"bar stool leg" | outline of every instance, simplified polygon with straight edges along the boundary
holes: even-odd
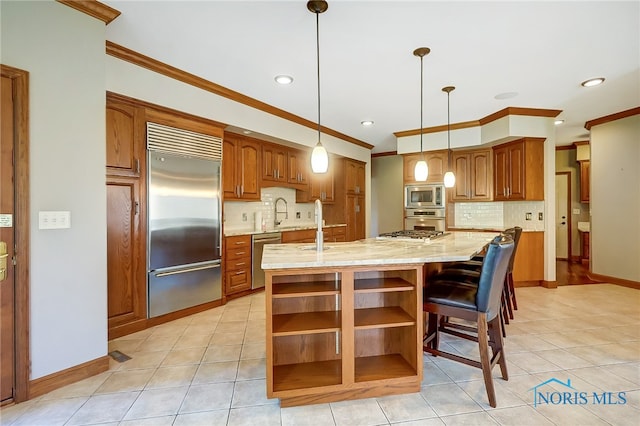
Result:
[[[478,337],[480,361],[481,367],[483,374],[485,386],[490,406],[495,408],[497,404],[496,402],[495,391],[492,378],[491,369],[491,358],[489,353],[488,336],[488,326],[485,313],[478,313],[478,322],[477,320],[478,332],[477,337]]]

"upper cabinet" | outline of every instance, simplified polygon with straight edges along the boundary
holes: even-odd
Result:
[[[347,159],[344,163],[345,171],[346,189],[347,193],[354,194],[365,194],[365,163],[354,160]]]
[[[441,150],[437,151],[432,151],[421,153],[407,154],[403,155],[404,163],[404,185],[418,183],[415,178],[414,171],[416,163],[421,159],[423,154],[428,167],[428,175],[426,183],[442,183],[444,180],[444,173],[446,172],[448,159],[448,154],[447,150]]]
[[[288,183],[287,169],[288,167],[288,148],[284,146],[274,144],[264,143],[262,147],[262,173],[261,178],[263,182],[263,186],[287,186],[279,184]]]
[[[579,161],[580,167],[580,202],[585,203],[590,203],[590,160],[583,160]]]
[[[525,138],[493,147],[494,169],[494,188],[496,201],[519,200],[544,200],[544,138]]]
[[[144,108],[136,106],[109,100],[106,107],[106,158],[107,174],[111,175],[139,177],[145,149],[145,121]]]
[[[260,144],[257,140],[234,134],[225,132],[223,142],[223,165],[222,169],[223,177],[222,181],[223,191],[224,200],[260,200],[259,170],[260,158]]]
[[[456,179],[456,184],[451,190],[449,200],[454,202],[479,201],[492,201],[492,153],[491,149],[480,149],[482,150],[462,151],[452,152],[452,166]]]
[[[307,190],[309,185],[309,179],[310,169],[308,163],[308,153],[301,150],[289,149],[287,154],[288,156],[288,181],[291,187],[301,190]]]

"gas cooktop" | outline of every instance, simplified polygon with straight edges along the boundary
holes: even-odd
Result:
[[[437,238],[448,234],[443,231],[421,230],[402,230],[386,233],[380,234],[379,239],[394,239],[427,240]]]

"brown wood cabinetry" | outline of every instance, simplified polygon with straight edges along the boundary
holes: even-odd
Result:
[[[346,223],[345,236],[346,241],[352,241],[365,238],[366,231],[365,212],[365,181],[366,175],[365,168],[366,164],[356,160],[345,158],[341,158],[334,160],[334,173],[336,185],[335,198],[334,204],[327,207],[326,218],[332,223]]]
[[[340,161],[334,158],[330,158],[328,172],[321,174],[311,173],[309,187],[308,197],[307,201],[314,201],[318,199],[324,203],[333,203],[335,200],[335,181],[334,176],[336,168],[335,162]]]
[[[536,285],[544,280],[544,232],[522,232],[514,261],[513,278],[515,282],[535,283]]]
[[[224,238],[225,269],[224,282],[225,295],[229,295],[243,291],[250,290],[252,281],[251,272],[252,268],[251,247],[251,235],[241,235],[239,236],[232,236]]]
[[[580,202],[585,203],[590,203],[590,160],[583,160],[579,161],[580,165]]]
[[[452,152],[452,166],[456,179],[456,185],[451,189],[449,201],[492,201],[492,192],[493,182],[492,155],[491,149],[481,149],[483,150],[461,151]]]
[[[353,160],[348,159],[344,160],[346,192],[352,194],[365,194],[365,179],[366,175],[365,170],[365,163]]]
[[[316,236],[316,229],[306,229],[302,230],[287,231],[281,233],[281,243],[314,243]]]
[[[225,132],[223,140],[223,162],[222,171],[223,177],[222,182],[224,200],[233,200],[237,199],[248,200],[259,200],[261,195],[259,181],[260,145],[259,141],[239,135]]]
[[[434,151],[424,152],[424,158],[427,163],[428,169],[428,175],[426,183],[442,183],[444,180],[444,173],[446,172],[448,165],[448,150],[440,150],[438,151]],[[415,165],[421,159],[423,154],[419,153],[407,154],[403,155],[404,163],[403,167],[404,173],[404,184],[409,184],[418,183],[415,179],[414,173]]]
[[[346,242],[346,226],[338,226],[336,227],[327,227],[323,228],[324,238],[324,242]]]
[[[422,264],[370,267],[316,268],[289,270],[265,270],[267,315],[266,356],[267,397],[280,399],[281,407],[379,396],[419,391],[423,373],[422,352]]]
[[[287,147],[275,144],[263,143],[262,146],[262,171],[261,178],[264,186],[280,186],[279,183],[288,183],[288,177],[287,173],[288,165],[288,151]]]
[[[309,182],[310,168],[308,164],[308,154],[302,150],[289,149],[287,154],[288,156],[288,178],[289,186],[299,190],[308,190]]]
[[[135,105],[112,97],[108,95],[106,107],[106,138],[107,232],[107,278],[108,324],[110,337],[125,334],[116,330],[139,323],[143,325],[138,328],[143,328],[147,317],[146,281],[146,227],[144,194],[146,193],[145,178],[145,116],[144,109]]]
[[[345,210],[346,234],[346,241],[353,241],[365,238],[366,229],[365,224],[365,199],[364,195],[346,194]]]
[[[544,138],[526,138],[493,147],[494,159],[494,197],[496,201],[519,200],[544,200]]]
[[[144,108],[108,99],[106,107],[106,151],[107,173],[114,175],[140,177],[141,164],[144,160],[145,152],[145,125]]]
[[[586,262],[588,263],[590,256],[590,233],[588,232],[580,232],[581,242],[581,261]]]

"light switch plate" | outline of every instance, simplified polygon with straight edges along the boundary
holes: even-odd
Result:
[[[70,211],[39,211],[39,229],[67,229],[71,227],[70,222]]]

